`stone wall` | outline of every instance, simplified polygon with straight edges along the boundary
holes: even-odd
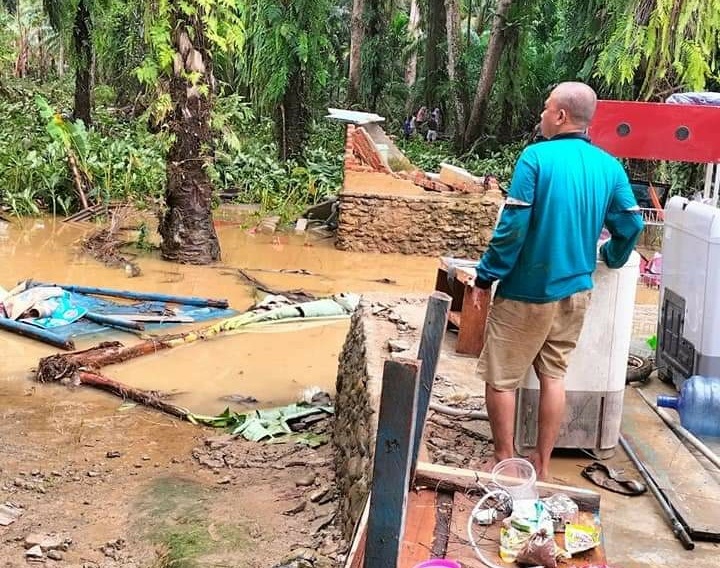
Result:
[[[342,351],[340,355],[336,389],[334,430],[333,441],[336,449],[335,462],[337,483],[340,496],[340,524],[344,538],[351,539],[355,524],[361,515],[369,491],[372,469],[374,445],[377,429],[377,410],[379,406],[381,383],[376,366],[367,359],[373,350],[369,347],[373,332],[367,324],[367,307],[361,307],[355,313]]]
[[[491,237],[502,198],[501,194],[472,194],[432,193],[416,196],[364,193],[356,191],[342,191],[339,201],[340,211],[336,242],[336,247],[340,250],[411,254],[430,256],[447,256],[476,259],[484,252]]]

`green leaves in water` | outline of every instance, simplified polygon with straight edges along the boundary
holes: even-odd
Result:
[[[256,410],[244,413],[232,412],[229,407],[217,416],[209,416],[190,414],[187,417],[190,422],[218,428],[228,428],[232,435],[241,435],[247,440],[257,442],[264,440],[271,442],[282,441],[294,441],[314,448],[328,442],[327,436],[310,433],[295,433],[289,423],[311,415],[323,413],[332,414],[335,410],[329,406],[314,406],[300,403],[277,408]]]

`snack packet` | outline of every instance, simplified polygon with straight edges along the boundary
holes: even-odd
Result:
[[[565,549],[572,555],[594,548],[600,544],[600,532],[598,528],[593,526],[573,524],[568,524],[565,528]]]

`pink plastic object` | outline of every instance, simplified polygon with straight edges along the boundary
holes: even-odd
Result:
[[[452,560],[444,559],[433,559],[426,561],[422,562],[413,568],[462,568],[458,562]]]

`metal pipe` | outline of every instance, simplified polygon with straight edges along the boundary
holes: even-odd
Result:
[[[28,337],[65,350],[74,350],[75,346],[72,340],[67,339],[50,331],[33,325],[20,322],[7,318],[0,318],[0,328],[20,335]]]
[[[111,315],[94,313],[92,312],[88,312],[82,317],[99,324],[119,328],[125,330],[133,330],[144,331],[146,327],[142,324],[131,320],[114,317]]]
[[[222,299],[212,299],[197,297],[178,296],[154,293],[126,291],[114,289],[69,285],[42,283],[33,281],[31,286],[57,286],[70,292],[84,294],[91,294],[129,299],[141,301],[152,301],[167,302],[204,307],[228,308],[228,300]]]
[[[664,409],[660,408],[649,399],[641,390],[635,389],[641,397],[676,434],[689,442],[709,460],[714,465],[720,469],[720,457],[715,453],[705,444],[693,434],[681,425],[676,422]]]
[[[487,412],[461,409],[437,403],[430,403],[429,409],[442,414],[455,417],[461,417],[480,420],[489,420]]]
[[[621,433],[619,440],[621,445],[644,479],[647,485],[657,500],[670,523],[673,533],[680,541],[686,550],[693,550],[695,545],[688,533],[678,519],[669,502],[654,481],[642,462]]]

